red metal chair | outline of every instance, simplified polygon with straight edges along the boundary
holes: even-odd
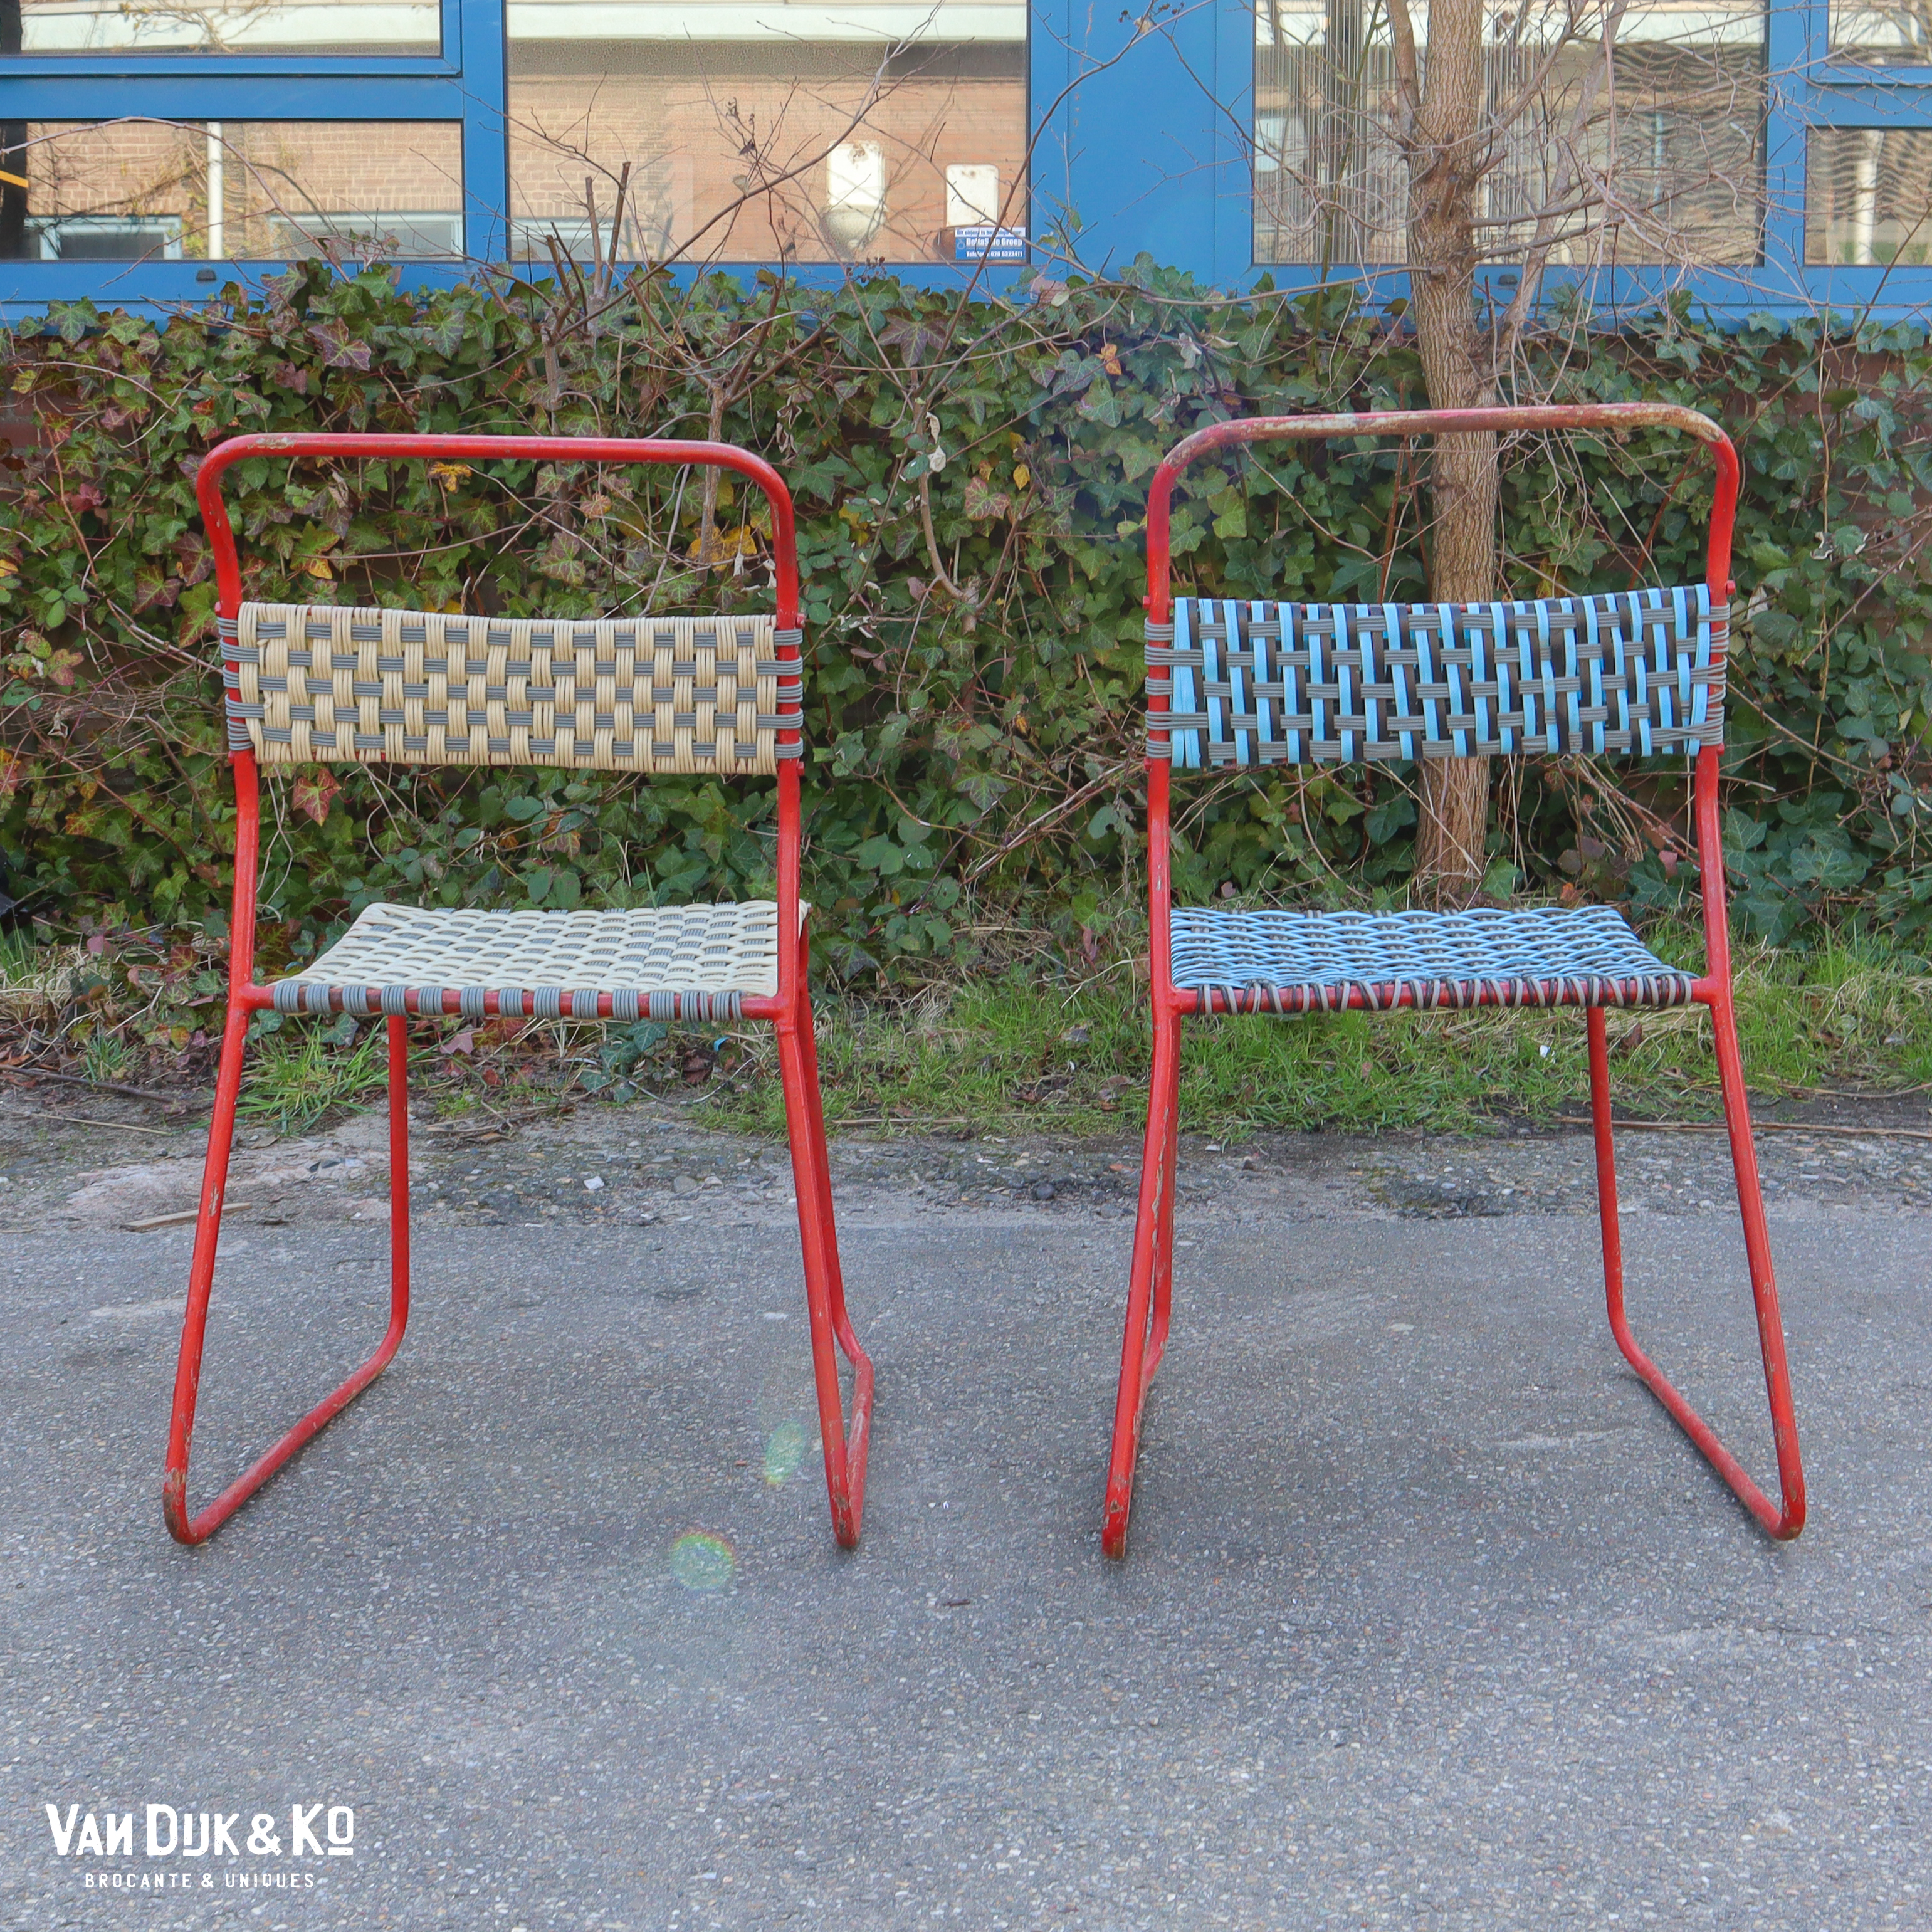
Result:
[[[1577,1006],[1586,1009],[1609,1322],[1623,1355],[1762,1527],[1779,1540],[1798,1535],[1807,1509],[1787,1367],[1733,1012],[1718,796],[1738,458],[1720,428],[1688,408],[1631,404],[1244,420],[1214,424],[1176,444],[1154,473],[1147,516],[1149,877],[1154,1056],[1124,1349],[1102,1532],[1108,1555],[1124,1554],[1144,1403],[1171,1324],[1180,1028],[1184,1016],[1486,1005]],[[1522,430],[1618,430],[1681,428],[1709,448],[1717,474],[1704,584],[1678,590],[1474,606],[1316,605],[1169,597],[1170,496],[1179,472],[1204,452],[1263,440]],[[1575,752],[1636,754],[1695,752],[1694,806],[1707,953],[1703,974],[1683,974],[1658,960],[1610,908],[1368,915],[1175,909],[1172,904],[1168,797],[1174,768]],[[1774,1433],[1782,1503],[1772,1504],[1637,1345],[1625,1318],[1604,1016],[1608,1006],[1674,1005],[1694,1000],[1710,1008]]]
[[[215,558],[229,735],[238,808],[229,998],[168,1443],[163,1504],[169,1530],[182,1544],[200,1544],[383,1371],[401,1342],[409,1312],[409,1180],[406,1034],[409,1016],[770,1021],[776,1024],[796,1190],[814,1366],[834,1535],[849,1549],[860,1537],[874,1378],[847,1313],[838,1256],[808,994],[806,908],[799,898],[802,638],[793,507],[785,484],[764,460],[734,446],[704,442],[484,435],[259,434],[225,441],[202,462],[196,493]],[[267,457],[718,465],[758,484],[770,501],[776,578],[775,614],[592,620],[485,620],[444,614],[248,604],[220,479],[236,462]],[[295,975],[257,984],[254,959],[260,809],[258,766],[318,761],[554,766],[575,770],[777,777],[776,903],[506,914],[371,905],[334,945]],[[391,1305],[388,1331],[369,1360],[198,1514],[188,1503],[188,1463],[220,1219],[250,1016],[263,1011],[387,1016],[392,1208]],[[835,1343],[854,1370],[850,1430],[842,1411]]]

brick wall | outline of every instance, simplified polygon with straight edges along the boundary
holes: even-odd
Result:
[[[910,261],[952,259],[951,235],[946,230],[946,167],[952,164],[995,165],[1004,196],[1024,166],[1026,94],[1023,82],[1006,79],[914,76],[874,84],[866,74],[799,79],[730,69],[729,49],[718,49],[718,70],[706,76],[513,73],[508,94],[512,217],[520,223],[584,215],[584,178],[596,169],[600,211],[608,218],[618,166],[630,160],[641,205],[626,252],[691,242],[702,226],[751,194],[753,199],[696,240],[696,254],[736,260],[839,258],[819,223],[827,198],[827,151],[844,140],[874,142],[884,152],[886,214],[878,233],[856,249],[864,257]],[[1024,199],[1016,199],[1009,224],[1026,226]]]
[[[270,219],[278,212],[311,221],[317,213],[461,211],[461,136],[456,124],[289,123],[222,124],[224,254],[230,259],[280,254],[286,241]],[[29,218],[125,215],[178,219],[184,256],[206,255],[210,142],[206,128],[142,122],[94,127],[30,123],[28,161]]]
[[[879,80],[864,69],[862,47],[851,57],[856,72],[796,77],[733,68],[734,49],[717,48],[716,70],[680,74],[521,72],[510,82],[512,216],[530,236],[550,222],[574,252],[586,252],[585,177],[592,177],[601,218],[610,219],[619,166],[630,161],[633,184],[624,255],[662,254],[694,238],[700,257],[833,260],[841,252],[820,224],[827,195],[826,152],[843,140],[876,143],[884,161],[885,214],[878,232],[854,250],[867,259],[952,260],[946,205],[946,168],[954,163],[997,167],[1004,195],[1024,166],[1026,88],[1018,78],[925,74]],[[224,256],[274,257],[288,247],[287,218],[461,210],[460,132],[454,124],[226,123],[222,127]],[[205,256],[210,141],[205,128],[146,122],[100,126],[31,123],[28,154],[31,217],[141,216],[178,220],[182,255]],[[764,188],[726,220],[698,231],[760,183]],[[1024,200],[1015,199],[1009,225],[1026,226]]]

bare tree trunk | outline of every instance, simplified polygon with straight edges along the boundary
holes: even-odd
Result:
[[[1415,51],[1406,6],[1395,0],[1398,66],[1414,106],[1406,148],[1411,180],[1408,237],[1412,311],[1429,401],[1436,408],[1468,408],[1494,400],[1494,380],[1474,308],[1477,196],[1489,159],[1483,0],[1433,0],[1428,14],[1428,42],[1418,88]],[[1438,437],[1432,466],[1432,596],[1441,601],[1486,600],[1495,594],[1499,480],[1496,440],[1492,434]],[[1466,903],[1483,877],[1489,782],[1487,758],[1430,759],[1423,769],[1423,812],[1417,859],[1418,890],[1432,903]]]

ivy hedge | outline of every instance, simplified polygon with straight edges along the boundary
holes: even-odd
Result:
[[[26,426],[0,472],[0,841],[14,899],[58,930],[220,928],[232,820],[218,721],[211,566],[191,488],[203,452],[248,430],[521,430],[726,436],[771,455],[796,495],[808,616],[808,883],[838,970],[902,977],[975,957],[1000,925],[1080,935],[1137,865],[1141,520],[1148,472],[1180,434],[1230,414],[1416,406],[1424,390],[1399,304],[1375,310],[1347,291],[1225,298],[1143,260],[1118,279],[968,300],[872,278],[826,292],[778,279],[529,283],[496,274],[436,291],[404,290],[392,270],[311,266],[165,320],[74,304],[0,332],[1,378]],[[1676,304],[1611,334],[1556,328],[1526,347],[1520,393],[1560,401],[1666,398],[1720,416],[1744,456],[1727,832],[1740,923],[1778,942],[1850,917],[1918,945],[1932,910],[1932,676],[1927,658],[1932,452],[1924,427],[1932,364],[1923,330],[1818,321],[1721,329]],[[253,596],[564,615],[757,604],[769,584],[762,511],[692,472],[526,465],[293,464],[283,459],[230,472]],[[519,772],[314,769],[274,788],[265,892],[269,963],[304,953],[373,897],[542,908],[753,894],[770,877],[769,787]],[[1177,580],[1202,591],[1394,598],[1424,590],[1427,448],[1364,440],[1325,447],[1281,445],[1197,467],[1178,501]],[[1513,594],[1608,590],[1700,575],[1708,471],[1681,438],[1520,438],[1504,451],[1504,572]],[[1183,890],[1375,903],[1400,899],[1412,863],[1414,775],[1401,770],[1217,778],[1186,792],[1176,863]],[[1490,886],[1666,904],[1695,877],[1684,844],[1683,772],[1561,758],[1498,766]]]

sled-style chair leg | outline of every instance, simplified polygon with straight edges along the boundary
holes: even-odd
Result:
[[[855,1541],[860,1533],[870,1442],[874,1384],[874,1365],[858,1340],[848,1308],[834,1224],[829,1155],[812,1012],[808,1000],[801,1029],[801,1041],[807,1072],[806,1094],[811,1106],[813,1142],[829,1250],[828,1299],[832,1331],[853,1373],[851,1414],[847,1428],[848,1482],[853,1499],[853,1534]]]
[[[810,1004],[802,997],[795,1025],[780,1027],[780,1059],[798,1208],[812,1356],[826,1479],[836,1539],[842,1548],[856,1548],[861,1534],[874,1388],[874,1367],[854,1332],[846,1308],[838,1250]],[[844,1420],[836,1352],[843,1352],[854,1371],[850,1425]]]
[[[1127,1307],[1102,1530],[1102,1551],[1112,1558],[1124,1555],[1136,1468],[1142,1422],[1148,1393],[1166,1343],[1171,1319],[1174,1237],[1174,1196],[1177,1172],[1180,1021],[1176,1016],[1156,1030]]]
[[[200,1512],[191,1512],[187,1502],[189,1467],[212,1286],[250,1014],[238,1009],[231,1011],[226,1030],[204,1176],[171,1420],[164,1491],[164,1520],[176,1540],[190,1546],[202,1544],[250,1497],[340,1414],[387,1368],[402,1342],[410,1312],[409,1137],[406,1022],[400,1015],[387,1020],[390,1162],[391,1297],[388,1327],[376,1351],[357,1370],[285,1433],[268,1450]]]
[[[1605,1014],[1599,1007],[1588,1012],[1591,1094],[1607,1311],[1613,1337],[1632,1368],[1766,1532],[1780,1541],[1795,1539],[1804,1528],[1807,1505],[1781,1318],[1772,1270],[1765,1213],[1732,1019],[1726,1001],[1724,1011],[1713,1011],[1713,1022],[1781,1492],[1781,1503],[1774,1505],[1634,1340],[1626,1313]]]

